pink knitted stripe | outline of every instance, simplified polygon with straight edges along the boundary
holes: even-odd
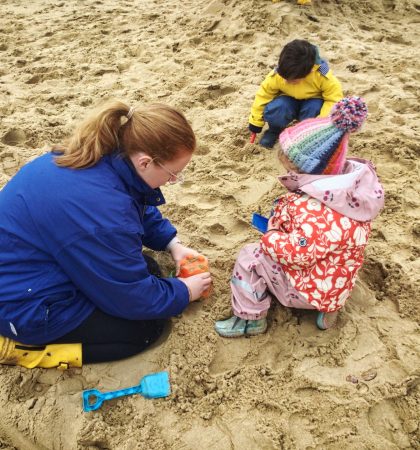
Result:
[[[287,155],[289,147],[293,145],[293,143],[303,140],[307,136],[313,132],[319,131],[321,129],[331,125],[331,120],[327,117],[328,118],[313,118],[307,119],[291,127],[286,128],[279,136],[279,141],[283,150]]]

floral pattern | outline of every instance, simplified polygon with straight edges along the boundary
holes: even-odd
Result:
[[[371,228],[371,222],[360,222],[345,216],[333,210],[320,201],[306,194],[290,192],[278,200],[271,223],[272,227],[261,239],[261,250],[275,262],[279,263],[292,286],[312,305],[320,311],[327,312],[332,312],[342,307],[350,294],[354,285],[357,273],[363,262],[363,256]]]

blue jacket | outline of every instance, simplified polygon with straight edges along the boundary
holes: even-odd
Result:
[[[163,204],[164,199],[160,190],[150,188],[136,173],[129,163],[117,154],[103,157],[96,166],[85,169],[60,168],[54,162],[54,154],[48,153],[25,165],[0,192],[0,334],[27,344],[48,343],[76,328],[97,308],[111,315],[133,320],[169,317],[181,313],[189,303],[188,290],[184,283],[175,278],[159,279],[149,273],[142,252],[143,245],[155,250],[163,250],[176,234],[176,230],[169,221],[163,218],[156,206]]]

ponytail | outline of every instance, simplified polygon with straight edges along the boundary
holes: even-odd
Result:
[[[161,104],[153,104],[143,107],[129,108],[126,104],[114,100],[104,105],[101,109],[97,110],[79,125],[74,132],[63,145],[55,145],[50,149],[58,154],[55,159],[57,166],[78,169],[91,167],[98,163],[102,156],[118,151],[125,157],[139,152],[144,152],[153,158],[165,161],[170,161],[181,151],[193,153],[196,146],[196,140],[193,130],[182,113],[169,106]]]

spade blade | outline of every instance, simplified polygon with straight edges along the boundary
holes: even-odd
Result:
[[[170,395],[170,388],[169,377],[168,372],[160,372],[158,373],[150,374],[143,377],[140,384],[141,395],[142,395],[146,398],[158,398],[165,397]]]
[[[269,219],[257,213],[253,213],[252,218],[252,224],[256,229],[262,233],[266,232],[268,227],[268,223]]]

